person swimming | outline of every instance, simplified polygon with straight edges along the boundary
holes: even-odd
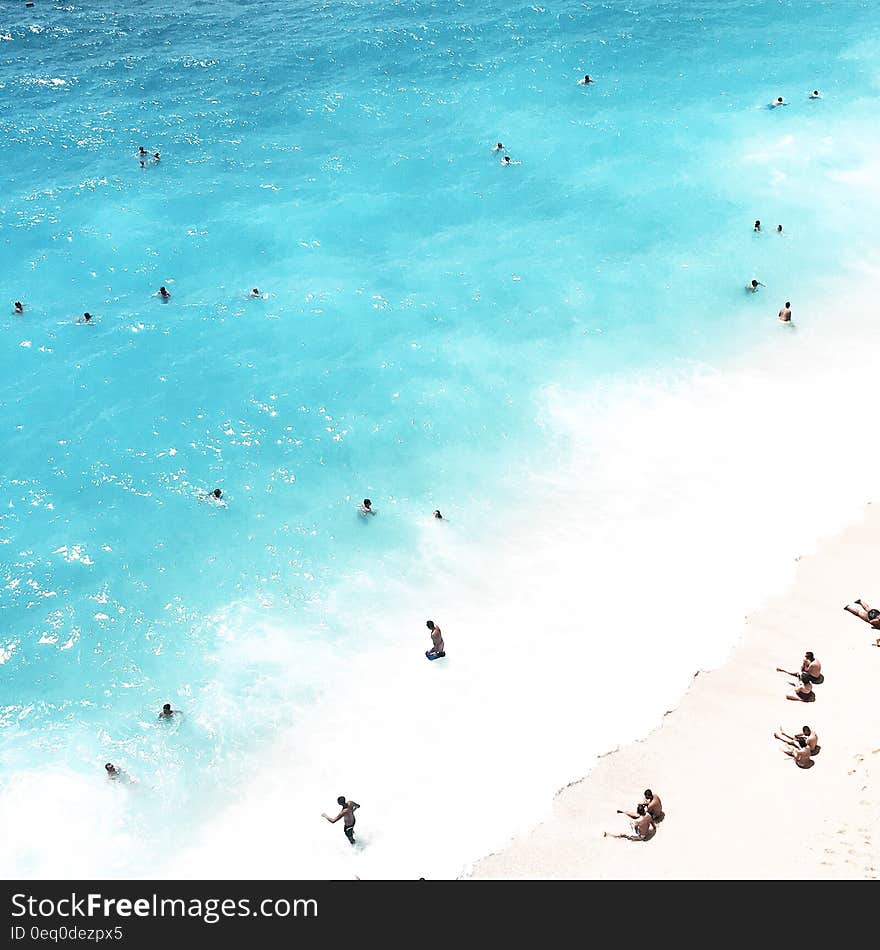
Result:
[[[362,514],[369,514],[374,515],[376,512],[372,508],[372,503],[369,498],[365,498],[362,502],[358,507],[359,512]]]
[[[164,285],[162,285],[157,293],[158,296],[164,300],[170,299],[171,293],[168,291]]]
[[[249,296],[252,298],[256,298],[261,297],[261,294],[258,288],[253,288],[250,293]]]
[[[436,509],[433,514],[433,517],[438,520],[443,520],[443,517],[439,509]]]
[[[221,500],[222,496],[222,492],[220,488],[216,488],[211,492],[210,492],[208,497],[212,500],[216,500],[217,501]]]
[[[160,160],[160,153],[156,151],[153,155],[153,158],[155,162],[159,162]]]
[[[776,228],[776,233],[781,234],[783,231],[783,227],[780,223]]]
[[[173,710],[170,703],[164,703],[162,710],[158,715],[158,719],[171,719],[176,716],[183,716],[182,712],[179,710]]]
[[[773,108],[785,105],[787,104],[784,101],[783,97],[780,96],[775,99],[773,103],[771,103],[771,108]]]
[[[92,315],[88,312],[85,312],[78,322],[81,323],[90,323],[92,319]]]
[[[503,143],[499,142],[497,142],[493,149],[492,148],[493,152],[501,151],[505,149],[506,148]]]
[[[812,99],[817,99],[821,98],[818,90],[813,90],[811,94],[810,92],[809,98]]]
[[[784,307],[780,309],[778,316],[779,321],[786,323],[791,323],[792,312],[790,302],[786,300]]]
[[[746,286],[746,290],[753,293],[756,292],[759,286],[766,286],[760,282],[756,279],[752,279],[748,285]]]
[[[16,314],[23,314],[23,304],[19,301],[14,301],[14,309]]]
[[[589,84],[593,84],[594,82],[588,73],[583,79],[578,81],[578,84],[588,85]]]
[[[138,155],[142,157],[148,154],[146,149],[142,146],[140,146],[138,150]]]
[[[753,230],[756,232],[760,232],[761,230],[761,221],[756,219],[755,221]]]

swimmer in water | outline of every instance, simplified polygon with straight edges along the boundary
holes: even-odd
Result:
[[[222,497],[222,491],[218,488],[216,488],[207,495],[208,499],[214,501],[220,501]]]
[[[746,291],[753,293],[757,292],[759,286],[766,286],[760,282],[756,279],[752,279],[746,287]]]
[[[170,299],[171,294],[167,291],[166,286],[162,285],[157,293],[158,296],[164,300]]]
[[[138,154],[141,158],[142,157],[148,154],[146,149],[142,146],[140,146],[138,150]]]
[[[433,517],[438,520],[443,520],[443,517],[439,509],[436,509],[433,514]]]
[[[503,143],[499,142],[498,141],[492,150],[494,152],[505,150],[504,149],[506,148]]]
[[[782,96],[776,98],[776,100],[772,103],[770,107],[773,108],[781,106],[786,105]]]
[[[85,312],[82,317],[77,321],[80,323],[90,323],[92,319],[92,315],[88,312]]]
[[[358,507],[359,512],[362,514],[369,514],[374,515],[376,512],[372,508],[372,503],[369,498],[365,498],[362,503]]]
[[[594,82],[588,73],[583,79],[578,81],[578,84],[588,85],[589,84],[593,84]]]
[[[248,296],[252,298],[257,298],[262,297],[258,288],[253,288]]]
[[[164,703],[162,710],[158,715],[158,719],[171,719],[176,716],[183,716],[182,712],[179,710],[172,710],[171,703]]]
[[[146,166],[145,165],[145,163],[142,159],[140,162],[140,166],[143,170]]]
[[[514,161],[508,156],[504,156],[501,160],[501,164],[505,166],[515,165],[519,165],[522,163],[519,161]]]
[[[14,305],[14,309],[16,314],[23,314],[23,304],[19,301],[15,301]]]
[[[818,90],[814,90],[809,94],[809,99],[818,99],[820,98],[820,94]]]
[[[761,230],[761,224],[760,220],[756,220],[754,224],[754,226],[753,230],[756,232],[760,232]]]
[[[776,229],[776,233],[781,234],[783,231],[783,227],[780,223]]]
[[[118,768],[112,763],[109,762],[104,765],[108,779],[116,781],[130,782],[132,781],[129,775],[123,770]]]
[[[792,312],[790,302],[786,300],[784,307],[779,312],[778,317],[779,321],[786,323],[791,323]]]
[[[154,161],[158,163],[160,160],[160,153],[156,152],[155,152],[153,156]]]

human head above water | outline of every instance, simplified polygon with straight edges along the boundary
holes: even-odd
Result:
[[[442,515],[439,509],[435,509],[433,515],[435,519],[442,519]]]
[[[362,503],[364,508],[369,509],[371,508],[371,501],[369,498],[365,498]]]
[[[115,765],[109,762],[105,764],[105,769],[109,774],[113,774],[117,771]]]
[[[163,706],[163,713],[169,713],[172,711],[170,703],[165,703]]]
[[[222,497],[222,492],[219,488],[215,488],[211,493],[214,498],[219,499]]]
[[[751,282],[751,287],[755,289],[758,285],[758,281],[756,279],[752,279]]]

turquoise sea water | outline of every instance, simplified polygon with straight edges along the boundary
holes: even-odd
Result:
[[[496,737],[470,732],[483,717],[502,730],[542,649],[506,651],[516,623],[486,632],[484,681],[452,684],[476,654],[446,621],[498,608],[477,586],[503,567],[538,600],[548,572],[503,560],[514,547],[567,545],[533,518],[549,478],[558,512],[573,438],[548,409],[548,400],[579,408],[580,438],[598,472],[607,458],[639,465],[639,445],[622,446],[608,420],[620,387],[660,386],[700,368],[747,360],[776,333],[775,311],[791,298],[801,337],[822,320],[821,295],[875,240],[877,193],[863,186],[876,140],[878,10],[871,2],[664,2],[533,5],[392,2],[121,4],[5,4],[0,29],[0,265],[5,313],[0,320],[0,789],[9,874],[153,874],[173,852],[187,854],[182,873],[208,874],[217,855],[204,845],[259,814],[294,849],[270,863],[240,845],[238,873],[340,874],[352,857],[314,815],[366,785],[385,824],[358,855],[378,874],[453,873],[529,819],[561,780],[587,771],[589,755],[648,726],[702,658],[690,637],[673,643],[667,691],[642,708],[634,691],[620,736],[574,691],[565,710],[586,716],[552,763],[515,811],[481,823],[481,836],[461,817],[467,801],[511,777]],[[608,550],[587,550],[630,514],[647,530],[663,515],[654,498],[596,477],[588,506],[576,506],[578,557],[607,560]],[[568,689],[542,677],[519,749],[528,758],[560,719],[544,695]],[[449,816],[441,841],[410,842],[413,802]],[[444,623],[451,655],[444,671],[424,663],[426,616]],[[572,656],[620,632],[590,624],[546,647]],[[125,767],[139,785],[109,790],[101,770],[108,759]],[[249,807],[249,780],[266,769],[279,786]],[[697,488],[678,478],[656,496],[679,501]],[[164,701],[185,710],[181,723],[156,725]],[[510,512],[528,513],[529,542],[518,541]],[[215,485],[224,489],[225,507],[199,501]],[[378,515],[364,520],[355,506],[369,495]],[[768,285],[753,297],[742,290],[753,275]],[[496,141],[520,164],[501,168]],[[707,656],[732,642],[725,626]],[[140,166],[138,145],[162,156]]]

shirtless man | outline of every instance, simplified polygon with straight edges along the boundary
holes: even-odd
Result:
[[[782,322],[787,323],[791,323],[792,312],[790,302],[786,301],[783,308],[781,308],[778,314],[778,319]]]
[[[341,806],[341,810],[335,818],[330,818],[326,813],[322,813],[322,816],[331,823],[337,822],[340,818],[344,818],[344,832],[350,843],[354,846],[355,842],[353,834],[353,829],[355,825],[355,820],[354,811],[361,806],[353,801],[347,801],[344,796],[338,796],[337,803]]]
[[[662,821],[665,816],[662,808],[662,804],[659,796],[650,789],[645,789],[644,795],[646,810],[652,819],[656,822]]]
[[[805,673],[801,673],[799,677],[800,683],[791,682],[790,685],[795,686],[795,695],[787,694],[786,699],[794,701],[800,701],[809,702],[814,700],[815,696],[809,676]]]
[[[811,756],[816,754],[820,748],[817,735],[808,725],[803,725],[801,733],[792,736],[785,733],[781,726],[779,729],[781,736],[776,736],[779,738],[785,737],[785,739],[790,740],[788,744],[792,745],[798,740],[803,738],[805,740]]]
[[[807,651],[802,662],[800,673],[785,670],[777,667],[776,670],[792,676],[799,677],[801,673],[805,673],[809,678],[812,683],[817,683],[822,682],[821,673],[821,663],[816,659],[811,651]]]
[[[774,733],[774,737],[794,748],[782,750],[784,754],[793,758],[797,766],[801,768],[806,768],[810,766],[811,762],[811,755],[810,750],[803,736],[799,737],[796,742],[789,741]]]
[[[756,279],[752,279],[748,285],[746,285],[746,291],[753,293],[757,292],[759,286],[766,286],[760,282]]]
[[[158,716],[159,719],[171,719],[177,716],[183,716],[182,712],[179,710],[172,710],[171,703],[165,703],[161,711]]]
[[[847,605],[844,609],[868,623],[876,630],[880,630],[880,610],[872,608],[860,599],[853,601],[858,606],[857,608]],[[880,646],[880,638],[877,638],[873,645]]]
[[[426,625],[431,633],[432,649],[426,652],[426,656],[430,659],[441,657],[445,657],[445,647],[440,628],[431,620],[427,620]]]
[[[653,821],[644,803],[638,803],[635,813],[618,809],[616,813],[626,815],[630,820],[631,834],[602,832],[604,837],[621,838],[634,841],[645,841],[652,836],[656,829]]]

